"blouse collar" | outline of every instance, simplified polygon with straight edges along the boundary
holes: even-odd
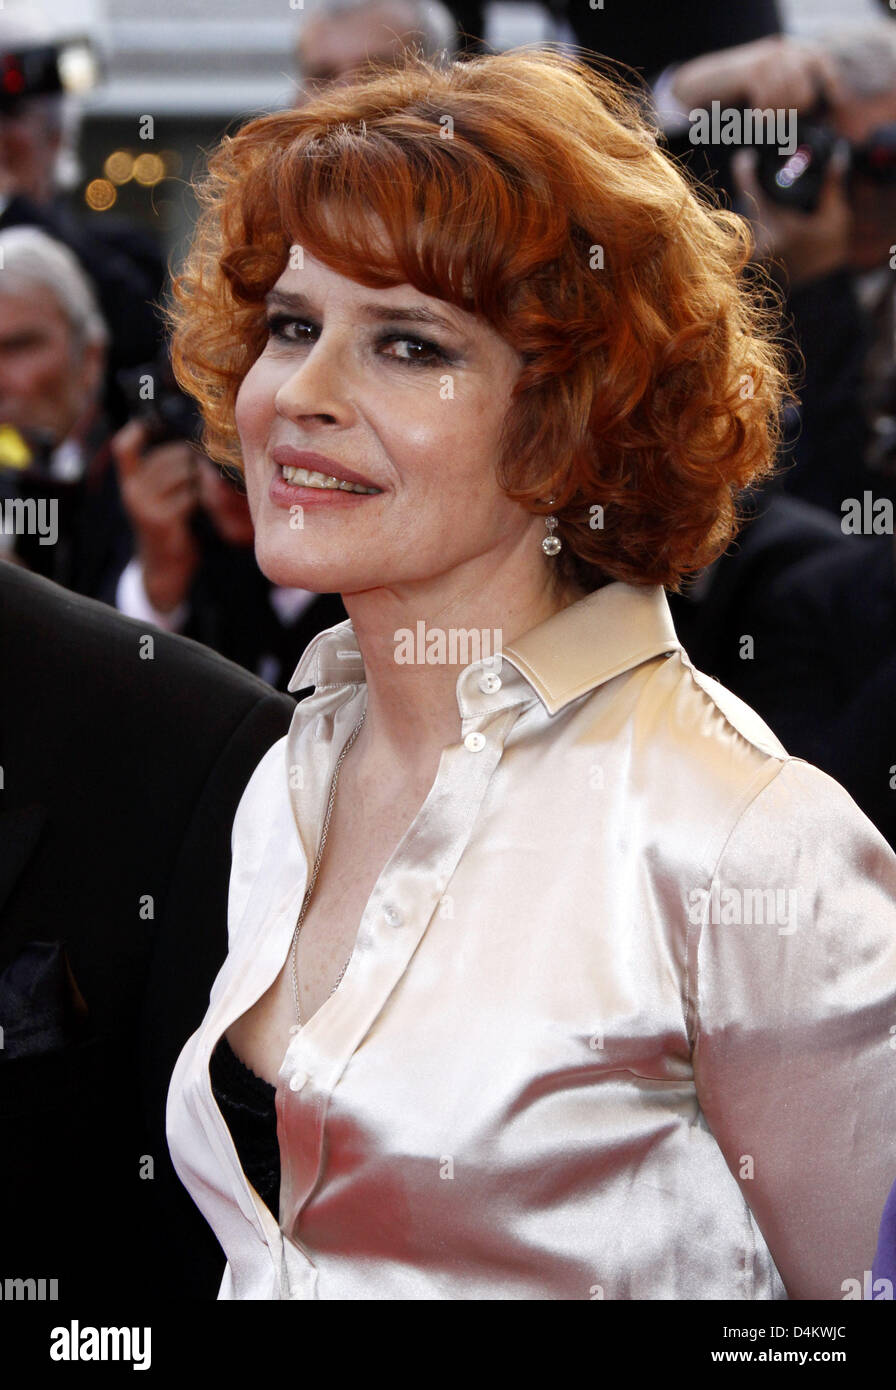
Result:
[[[511,702],[518,703],[521,691],[537,696],[550,714],[616,676],[659,654],[681,649],[664,590],[661,586],[633,586],[616,580],[553,615],[500,649],[501,662],[485,655],[467,665],[458,676],[457,691],[461,716],[497,709]],[[361,684],[365,682],[364,662],[349,618],[315,636],[307,647],[289,683],[288,690]]]

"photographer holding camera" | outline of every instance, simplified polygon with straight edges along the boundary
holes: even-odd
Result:
[[[796,339],[806,361],[798,435],[793,455],[794,465],[782,480],[785,490],[841,516],[843,500],[869,488],[878,496],[896,497],[896,397],[893,244],[896,225],[896,27],[881,23],[815,40],[778,35],[701,56],[665,70],[653,87],[661,128],[674,143],[686,134],[693,144],[697,117],[715,104],[726,110],[797,112],[797,149],[781,155],[772,143],[736,151],[730,165],[741,213],[750,217],[756,238],[756,258],[767,262],[787,293]]]
[[[313,636],[347,617],[339,596],[274,586],[257,567],[254,552],[254,533],[246,497],[193,443],[192,413],[170,379],[151,409],[141,408],[112,441],[122,501],[134,534],[135,552],[119,578],[114,601],[120,612],[200,641],[279,688],[285,688],[300,655]]]

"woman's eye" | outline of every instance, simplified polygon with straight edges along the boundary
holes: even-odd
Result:
[[[269,337],[278,338],[292,343],[300,340],[286,330],[296,327],[311,327],[302,321],[283,315],[272,315],[267,320]]]
[[[388,337],[383,340],[384,345],[401,344],[408,346],[412,351],[406,354],[389,354],[412,365],[421,365],[426,366],[438,362],[443,362],[447,361],[447,355],[437,344],[425,339],[406,337],[395,334]]]
[[[426,339],[406,336],[396,332],[382,337],[377,344],[381,348],[390,348],[395,344],[404,350],[397,352],[385,352],[386,356],[409,366],[428,366],[449,361],[449,356],[438,344]],[[272,315],[267,319],[268,337],[293,344],[310,342],[312,334],[318,331],[313,323],[281,315]]]

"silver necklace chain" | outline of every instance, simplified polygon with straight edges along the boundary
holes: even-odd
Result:
[[[319,870],[322,859],[334,803],[339,772],[343,761],[353,744],[364,722],[366,715],[365,709],[340,755],[335,767],[330,789],[329,798],[319,846],[311,878],[309,882],[295,928],[291,947],[292,965],[292,981],[297,1023],[300,1028],[303,1023],[300,1007],[297,974],[297,950],[299,936]],[[345,973],[351,958],[351,953],[344,964],[330,993],[334,993]]]

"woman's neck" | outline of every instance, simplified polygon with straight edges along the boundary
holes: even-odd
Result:
[[[355,760],[386,778],[393,774],[397,782],[411,777],[430,778],[442,748],[460,739],[460,718],[455,687],[460,671],[480,656],[491,656],[584,595],[579,588],[558,589],[548,578],[542,587],[522,595],[494,585],[471,592],[467,586],[456,586],[451,590],[408,586],[399,590],[376,589],[342,596],[364,661],[367,690],[367,716],[353,749]]]

